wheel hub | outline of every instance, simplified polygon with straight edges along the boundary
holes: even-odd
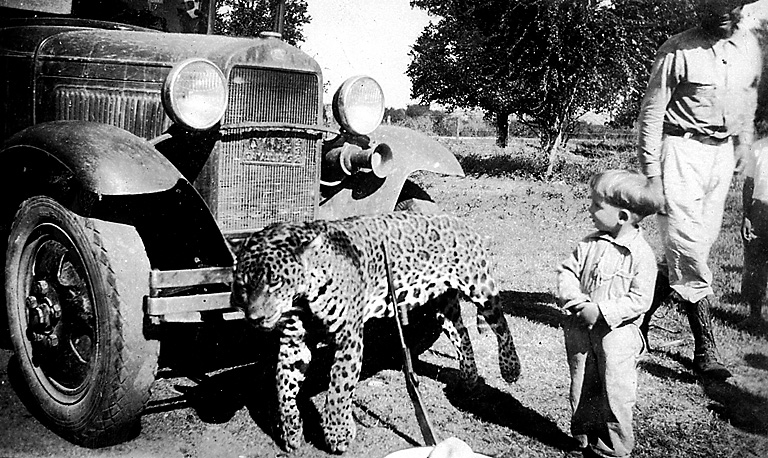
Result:
[[[32,290],[34,293],[26,298],[26,305],[29,318],[28,336],[32,342],[44,342],[50,346],[54,346],[58,345],[58,336],[53,332],[61,317],[61,307],[56,296],[49,286],[47,281],[43,280],[39,280],[34,283]]]
[[[92,371],[91,365],[95,349],[95,317],[87,283],[85,269],[76,252],[54,237],[41,242],[35,251],[33,274],[25,301],[28,319],[26,333],[32,345],[34,363],[43,370],[46,376],[63,390],[78,390],[87,381]]]

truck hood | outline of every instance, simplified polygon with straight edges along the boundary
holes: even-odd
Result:
[[[305,53],[279,39],[271,37],[241,38],[223,36],[165,33],[150,31],[126,31],[84,29],[57,33],[44,40],[38,50],[38,58],[42,60],[55,61],[95,62],[107,65],[114,63],[160,68],[172,66],[188,58],[206,58],[219,66],[226,76],[232,67],[241,64],[317,73],[321,72],[319,65]],[[150,70],[145,76],[150,80],[155,80]]]

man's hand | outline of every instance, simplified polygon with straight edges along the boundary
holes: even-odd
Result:
[[[595,303],[589,302],[584,302],[570,307],[569,309],[578,319],[583,325],[589,329],[593,327],[602,316],[599,308]]]
[[[746,158],[750,148],[747,144],[740,144],[734,147],[734,153],[735,164],[734,171],[734,175],[738,175],[742,173],[744,169],[745,165]]]
[[[756,238],[756,236],[753,230],[751,222],[748,217],[744,217],[742,221],[741,229],[740,233],[742,238],[746,243]]]
[[[648,187],[651,191],[654,196],[654,198],[659,204],[662,209],[661,213],[665,211],[666,202],[663,190],[663,185],[661,176],[656,176],[648,178]]]

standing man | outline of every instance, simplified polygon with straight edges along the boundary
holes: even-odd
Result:
[[[665,212],[659,215],[659,226],[663,242],[666,268],[671,292],[667,301],[675,303],[687,316],[695,342],[694,369],[702,377],[724,380],[732,375],[719,361],[711,326],[710,309],[715,300],[712,284],[712,273],[707,263],[710,250],[720,231],[725,201],[733,174],[752,142],[754,131],[753,121],[757,102],[757,89],[761,68],[761,56],[756,37],[751,32],[737,28],[743,5],[752,2],[743,0],[700,0],[698,7],[701,25],[673,36],[657,52],[638,120],[639,133],[638,154],[642,168],[651,186],[664,195],[666,202]]]

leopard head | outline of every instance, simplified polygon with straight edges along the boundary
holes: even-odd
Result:
[[[304,268],[296,253],[294,243],[291,239],[275,237],[274,231],[254,234],[245,241],[239,249],[233,277],[231,305],[243,310],[247,319],[256,327],[269,330],[275,328],[280,322],[282,318],[294,310],[294,300],[304,292]]]

